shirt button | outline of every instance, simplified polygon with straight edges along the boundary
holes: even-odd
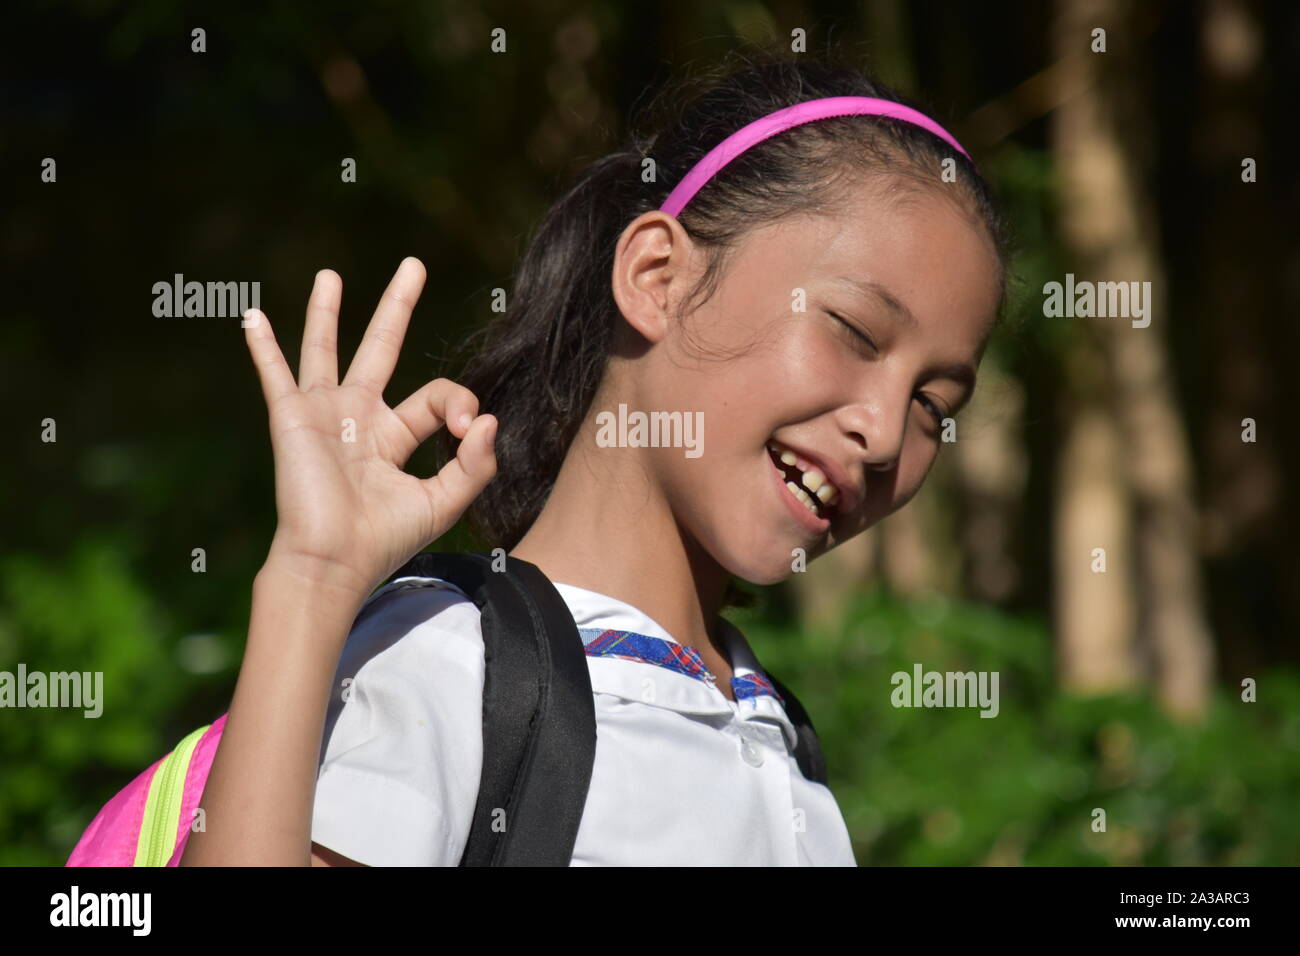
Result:
[[[741,754],[743,760],[751,766],[758,767],[762,765],[764,761],[761,751],[748,736],[742,735]]]

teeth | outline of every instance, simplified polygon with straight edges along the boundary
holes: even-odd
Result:
[[[773,445],[768,446],[778,453],[779,459],[784,465],[797,467],[801,472],[801,485],[793,481],[786,481],[787,486],[816,514],[815,507],[812,503],[811,495],[815,495],[821,504],[831,506],[839,499],[838,489],[830,483],[826,475],[817,467],[801,461],[796,454],[789,450]]]
[[[799,501],[814,515],[820,517],[810,495],[796,483],[788,480],[785,485]]]

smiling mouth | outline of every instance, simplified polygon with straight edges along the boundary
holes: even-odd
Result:
[[[836,503],[839,497],[838,490],[815,468],[806,472],[800,469],[793,453],[769,443],[767,447],[771,461],[785,479],[786,486],[795,498],[817,518],[831,520],[836,514]]]

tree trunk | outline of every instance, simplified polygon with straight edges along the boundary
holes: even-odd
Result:
[[[1088,92],[1064,103],[1055,113],[1053,127],[1059,159],[1063,233],[1077,280],[1150,283],[1146,327],[1135,327],[1127,317],[1060,319],[1092,324],[1109,385],[1102,396],[1094,392],[1073,422],[1063,465],[1079,469],[1081,452],[1120,445],[1135,521],[1131,550],[1108,552],[1108,569],[1115,595],[1093,594],[1088,602],[1065,590],[1081,582],[1068,569],[1084,559],[1078,549],[1087,550],[1085,525],[1070,515],[1062,519],[1073,539],[1061,541],[1061,607],[1070,611],[1060,619],[1067,683],[1087,685],[1088,613],[1110,615],[1110,626],[1122,629],[1128,612],[1093,601],[1128,603],[1122,587],[1139,588],[1138,621],[1163,704],[1174,716],[1201,717],[1208,700],[1213,662],[1212,640],[1202,610],[1189,451],[1166,358],[1166,281],[1158,259],[1156,221],[1137,174],[1147,144],[1133,105],[1142,99],[1139,58],[1125,40],[1142,32],[1134,21],[1143,11],[1115,0],[1063,0],[1055,32],[1056,51],[1071,71],[1082,71]],[[1100,27],[1107,31],[1107,52],[1090,52],[1091,30]],[[1129,642],[1118,633],[1093,636],[1092,641],[1114,650]],[[1112,502],[1123,501],[1126,493],[1115,487],[1106,495]],[[1080,501],[1061,500],[1062,509],[1080,508]],[[1064,470],[1063,487],[1073,481]]]

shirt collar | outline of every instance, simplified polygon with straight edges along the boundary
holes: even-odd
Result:
[[[732,715],[732,704],[721,692],[695,649],[682,645],[649,616],[625,602],[582,588],[557,582],[556,587],[572,613],[588,656],[593,690],[686,713]],[[731,684],[739,713],[746,719],[767,720],[780,726],[792,751],[797,746],[798,735],[783,706],[783,702],[738,628],[721,617],[721,634],[734,670]]]

